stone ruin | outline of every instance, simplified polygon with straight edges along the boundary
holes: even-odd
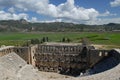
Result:
[[[109,56],[108,54],[109,50],[96,50],[93,46],[79,45],[66,45],[62,44],[64,45],[38,45],[38,49],[37,47],[35,52],[32,53],[34,54],[33,58],[35,62],[35,66],[41,71],[52,72],[58,72],[62,74],[77,76],[81,73],[79,72],[85,72],[85,70],[86,70],[93,67],[96,64],[104,58]]]
[[[0,51],[0,57],[2,57],[8,55],[13,52],[14,52],[17,54],[27,62],[25,63],[31,64],[35,67],[39,69],[37,70],[48,72],[56,72],[62,74],[74,76],[78,76],[75,79],[76,80],[102,80],[120,80],[120,64],[119,66],[120,60],[120,51],[119,49],[107,50],[103,50],[95,49],[95,47],[90,45],[71,44],[67,44],[59,43],[53,44],[47,43],[49,44],[40,44],[27,47],[12,47],[12,46],[5,48],[1,48]],[[10,67],[12,71],[14,71],[12,67],[14,67],[14,65]],[[22,67],[20,64],[18,69]],[[16,62],[20,63],[22,62],[20,62],[16,60]],[[81,76],[86,76],[84,77],[79,77]],[[75,80],[74,79],[70,79],[73,80]],[[8,64],[7,67],[9,66]],[[70,80],[69,78],[68,80]]]
[[[10,53],[1,57],[0,58],[0,80],[38,80],[42,79],[39,77],[40,75],[39,76],[33,66],[27,64],[23,59],[19,57],[16,53],[12,52],[13,53]],[[43,78],[42,80],[44,80]]]

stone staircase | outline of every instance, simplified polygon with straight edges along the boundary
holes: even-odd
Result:
[[[29,65],[21,58],[15,53],[10,53],[4,56],[0,57],[0,80],[41,80],[40,74],[39,76],[37,72],[35,69],[34,69],[32,65]],[[44,80],[43,78],[42,80]]]

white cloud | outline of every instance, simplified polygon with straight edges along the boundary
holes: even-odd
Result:
[[[120,6],[120,0],[115,0],[112,2],[110,2],[110,4],[113,8],[114,7]]]
[[[98,25],[111,23],[120,23],[120,18],[107,18],[105,19],[100,19],[88,21],[87,20],[86,24],[94,25],[94,24]]]
[[[98,14],[98,10],[97,12],[96,10],[92,8],[88,9],[86,9],[82,7],[76,7],[74,4],[74,0],[69,0],[65,3],[61,4],[57,6],[58,12],[58,17],[64,18],[67,19],[80,20],[89,20],[97,17],[99,13]]]
[[[109,16],[116,16],[118,14],[113,14],[108,11],[104,12],[106,13],[99,14],[99,16],[104,16],[102,17]]]
[[[13,14],[8,12],[2,11],[0,11],[0,20],[13,20],[26,19],[27,20],[28,19],[28,15],[24,13],[17,14]]]
[[[4,12],[3,10],[1,14],[0,12],[0,19],[3,20],[8,19],[6,20],[11,19],[19,19],[23,18],[27,19],[28,15],[26,14],[25,13],[25,12],[30,11],[35,12],[41,15],[42,13],[42,15],[46,15],[55,19],[50,21],[48,20],[44,21],[47,22],[53,22],[57,21],[62,22],[62,21],[66,22],[83,23],[88,23],[92,24],[96,22],[93,21],[99,21],[98,17],[113,16],[117,15],[115,14],[113,14],[108,11],[105,11],[107,12],[101,14],[100,12],[93,8],[87,8],[87,9],[83,7],[77,6],[73,3],[75,3],[74,0],[68,0],[64,3],[62,3],[57,6],[53,4],[51,4],[50,5],[49,0],[28,0],[30,1],[24,0],[0,0],[0,8],[8,8],[8,11],[10,12]],[[27,21],[37,22],[40,20],[38,19],[37,18],[32,16],[31,18],[32,19]],[[17,14],[15,14],[15,11],[19,11],[23,13]],[[111,2],[111,5],[115,4],[116,1],[120,1],[120,0],[116,0],[115,2]]]
[[[18,10],[28,11],[32,11],[37,13],[49,16],[56,18],[59,18],[57,17],[64,19],[64,18],[66,19],[81,20],[90,20],[96,18],[98,15],[100,13],[93,8],[86,9],[82,7],[78,7],[74,5],[74,0],[68,0],[64,3],[62,3],[57,6],[53,5],[55,4],[51,4],[50,5],[49,0],[28,0],[30,1],[24,0],[0,0],[0,3],[1,7],[13,7],[18,8]],[[12,11],[13,12],[11,8],[9,11]]]
[[[15,9],[12,7],[7,10],[11,13],[15,13]]]
[[[99,14],[97,10],[96,12],[96,10],[92,8],[88,9],[86,9],[82,7],[76,7],[74,4],[74,0],[66,0],[68,1],[57,6],[53,5],[54,4],[49,4],[49,3],[47,0],[45,4],[43,2],[42,4],[42,0],[39,4],[39,2],[36,4],[39,9],[37,9],[37,13],[46,15],[51,16],[56,18],[60,18],[65,19],[63,18],[67,19],[80,20],[89,20],[97,17],[98,13]]]
[[[38,22],[38,19],[35,17],[31,17],[33,18],[29,21],[32,22]]]
[[[79,21],[69,20],[55,19],[51,20],[47,20],[41,21],[43,20],[39,21],[37,19],[37,22],[44,23],[48,23],[57,22],[61,22],[72,23],[70,22],[77,24],[81,23],[82,24],[95,25],[99,25],[111,23],[120,23],[120,18],[109,18],[103,19],[105,18],[101,19],[97,19],[85,21]]]

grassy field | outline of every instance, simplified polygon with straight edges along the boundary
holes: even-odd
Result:
[[[110,33],[104,32],[105,33],[90,32],[86,32],[74,33],[76,32],[69,33],[71,32],[65,33],[66,32],[62,33],[63,32],[59,33],[57,33],[51,32],[53,33],[47,32],[49,33],[0,33],[0,45],[19,45],[23,44],[27,41],[31,39],[38,38],[38,39],[42,39],[44,37],[48,37],[50,42],[60,42],[64,36],[65,37],[66,37],[70,39],[72,43],[73,42],[79,43],[80,41],[81,43],[81,38],[82,38],[86,37],[89,41],[90,43],[97,44],[113,45],[115,45],[120,46],[120,33],[116,33],[108,32]]]

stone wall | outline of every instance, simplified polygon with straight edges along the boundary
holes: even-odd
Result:
[[[107,57],[110,50],[100,50],[96,49],[93,49],[89,50],[89,65],[91,65],[91,68],[93,66],[101,60],[106,57]]]
[[[30,55],[30,51],[29,47],[15,47],[14,50],[14,52],[20,56],[22,58],[29,64],[30,62],[30,58],[29,60]]]
[[[35,58],[35,54],[39,52],[38,49],[38,45],[33,45],[29,47],[30,51],[29,60],[30,64],[32,64],[35,68],[35,63],[36,59]]]
[[[56,72],[61,71],[59,72],[64,72],[69,71],[67,72],[76,71],[80,71],[85,70],[91,67],[106,56],[107,56],[107,52],[109,51],[105,50],[95,50],[93,46],[77,45],[51,45],[53,44],[49,45],[45,45],[41,44],[43,45],[39,45],[34,48],[34,46],[31,50],[32,55],[34,55],[33,58],[35,58],[31,61],[35,62],[34,61],[36,62],[34,63],[36,67],[38,67],[39,70],[43,71]]]
[[[120,80],[120,49],[115,49],[113,50],[112,50],[109,52],[112,56],[113,57],[116,59],[117,59],[118,63],[118,65],[114,67],[113,68],[103,72],[93,75],[82,77],[80,77],[73,80]],[[66,78],[65,80],[67,80]],[[69,79],[68,78],[68,80],[69,80]]]
[[[119,49],[109,50],[97,50],[89,48],[87,50],[87,54],[85,55],[81,52],[84,52],[83,48],[76,46],[63,46],[46,45],[48,46],[44,45],[40,46],[41,45],[33,45],[35,46],[25,47],[8,47],[0,48],[0,57],[5,55],[8,54],[10,55],[2,58],[1,57],[0,63],[1,61],[0,65],[3,65],[5,66],[1,68],[1,66],[0,66],[0,70],[6,73],[3,69],[8,67],[9,66],[11,70],[12,71],[16,72],[16,70],[20,70],[18,69],[23,68],[21,64],[25,64],[25,62],[19,62],[17,55],[13,54],[10,54],[8,53],[15,52],[21,57],[28,62],[37,67],[38,67],[39,70],[44,71],[56,72],[60,70],[63,71],[68,72],[66,71],[70,72],[70,70],[77,71],[82,68],[86,68],[86,66],[90,65],[92,65],[88,67],[92,67],[95,64],[102,60],[103,58],[111,56],[119,62],[117,63],[120,63],[120,51]],[[118,65],[113,68],[103,72],[93,75],[82,77],[72,78],[68,78],[64,80],[120,80],[120,64],[118,64]],[[72,47],[73,52],[73,54],[71,50],[71,49]],[[6,63],[10,63],[11,64],[6,64]],[[63,52],[59,52],[59,50],[61,51]],[[78,50],[80,52],[77,52]],[[8,77],[10,73],[9,72]],[[73,74],[75,73],[73,72],[72,72]],[[25,73],[21,74],[24,75],[24,74]],[[57,47],[57,51],[56,49]],[[54,51],[55,49],[55,53]],[[77,51],[75,51],[76,49]],[[1,73],[0,75],[1,77]],[[47,48],[49,49],[46,49]],[[70,52],[67,52],[68,51]],[[78,53],[75,53],[76,52]],[[3,74],[2,75],[3,77]],[[7,76],[6,77],[7,79]]]
[[[110,55],[116,58],[119,63],[120,61],[120,49],[115,49],[110,51]]]
[[[41,53],[49,53],[62,54],[79,54],[81,52],[81,48],[82,48],[80,45],[76,46],[72,45],[66,46],[68,45],[39,45],[38,48],[38,52]]]
[[[0,48],[0,57],[1,57],[8,54],[12,52],[14,52],[14,48],[13,50],[14,46],[3,46],[1,47]]]

